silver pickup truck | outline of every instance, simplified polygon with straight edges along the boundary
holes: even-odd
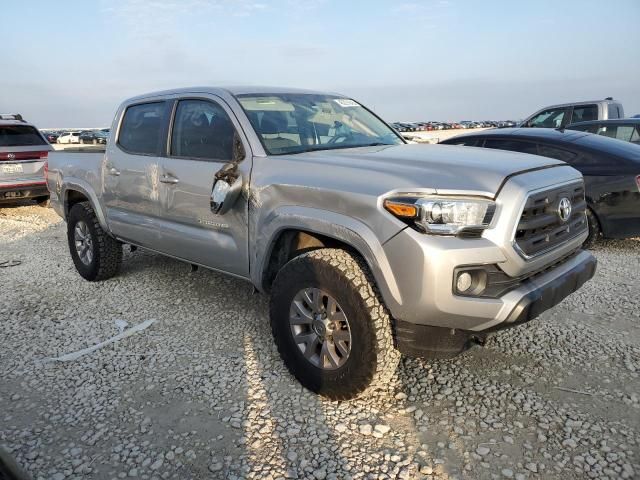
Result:
[[[580,173],[560,161],[519,153],[462,147],[407,144],[400,135],[364,106],[343,95],[275,88],[206,88],[163,91],[126,100],[117,111],[105,154],[54,152],[49,157],[47,180],[53,207],[66,220],[70,253],[79,274],[89,281],[104,280],[118,273],[125,243],[244,279],[270,295],[270,325],[281,356],[292,374],[307,388],[333,399],[349,399],[389,381],[402,354],[426,357],[451,357],[484,340],[487,333],[529,321],[559,302],[593,276],[597,261],[580,247],[587,235],[583,181]]]

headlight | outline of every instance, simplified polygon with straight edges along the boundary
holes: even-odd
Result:
[[[419,230],[428,233],[446,235],[454,235],[465,232],[480,231],[489,227],[493,218],[496,207],[493,201],[477,198],[426,196],[406,196],[389,198],[383,201],[384,208],[398,218]]]

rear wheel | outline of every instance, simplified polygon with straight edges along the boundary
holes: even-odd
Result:
[[[588,235],[587,239],[583,242],[583,248],[588,249],[593,248],[598,240],[600,239],[602,232],[598,220],[593,212],[590,208],[587,208],[586,214],[587,218],[588,228]]]
[[[81,202],[74,205],[69,213],[67,224],[67,235],[70,252],[75,266],[80,275],[88,281],[99,281],[113,277],[118,272],[122,259],[122,244],[105,233],[100,225],[94,211],[89,202]]]
[[[335,249],[319,249],[302,255],[290,261],[280,270],[274,282],[270,305],[271,328],[280,354],[289,370],[303,386],[321,395],[338,400],[350,399],[387,384],[396,370],[400,356],[393,343],[390,317],[380,298],[371,275],[365,263],[359,258],[343,250]]]

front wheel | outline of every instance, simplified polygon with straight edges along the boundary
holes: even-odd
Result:
[[[587,218],[588,230],[588,235],[587,239],[583,242],[583,248],[590,249],[594,247],[596,243],[601,237],[601,229],[598,220],[593,212],[590,208],[587,208],[586,214]]]
[[[88,281],[98,281],[110,278],[117,274],[122,260],[122,244],[107,234],[100,225],[94,211],[89,202],[81,202],[74,205],[69,212],[67,223],[67,235],[70,252],[75,266],[79,274]]]
[[[270,313],[272,332],[280,354],[289,370],[303,386],[314,392],[334,400],[350,399],[387,384],[394,374],[401,355],[393,346],[391,319],[378,293],[371,275],[365,263],[359,258],[343,250],[335,249],[319,249],[299,256],[287,263],[275,277],[270,304]]]

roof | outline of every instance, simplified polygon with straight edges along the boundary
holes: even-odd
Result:
[[[340,94],[332,92],[284,87],[254,86],[221,86],[217,87],[209,86],[195,86],[152,92],[140,95],[127,99],[128,102],[151,98],[161,96],[181,94],[206,93],[221,96],[225,96],[229,95],[234,96],[248,94],[255,94],[259,95],[270,94],[305,94],[328,95],[336,95],[341,96]]]
[[[546,110],[551,108],[566,107],[568,106],[583,105],[601,103],[613,103],[620,104],[620,102],[614,99],[610,99],[606,98],[607,99],[601,99],[589,101],[569,102],[564,103],[545,106],[542,110]]]
[[[0,126],[26,126],[35,127],[34,125],[28,122],[21,120],[4,120],[0,119]]]
[[[496,128],[480,131],[482,132],[472,132],[452,138],[487,136],[505,136],[512,135],[524,138],[530,138],[564,141],[572,141],[582,136],[589,135],[589,133],[572,130],[563,130],[547,128]]]
[[[603,152],[620,157],[630,159],[640,160],[640,147],[631,143],[603,136],[576,130],[563,130],[543,128],[506,128],[502,129],[491,129],[480,132],[457,136],[446,140],[440,143],[448,144],[453,143],[458,139],[465,137],[472,138],[505,137],[513,136],[521,139],[550,141],[552,143],[570,143],[586,149]]]
[[[606,120],[594,120],[574,123],[570,124],[567,128],[572,126],[605,125],[640,125],[640,117],[638,118],[612,119]]]

